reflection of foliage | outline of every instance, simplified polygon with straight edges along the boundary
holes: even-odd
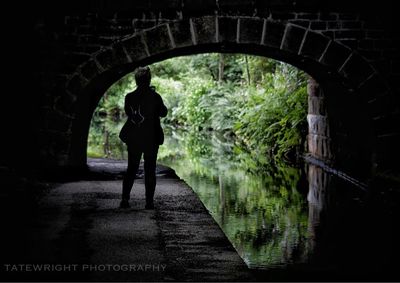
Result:
[[[179,176],[185,180],[195,191],[237,249],[240,255],[251,265],[259,265],[268,266],[296,261],[301,261],[307,252],[306,238],[307,224],[307,216],[304,198],[296,189],[300,176],[299,169],[287,167],[282,164],[278,166],[271,166],[261,174],[255,174],[247,171],[246,161],[253,159],[250,154],[237,156],[233,155],[229,148],[222,146],[228,142],[216,136],[203,136],[189,132],[180,133],[175,131],[168,135],[166,141],[166,150],[180,153],[178,157],[160,159],[161,162],[174,168]],[[197,137],[199,142],[193,142]],[[192,148],[200,146],[197,150]]]
[[[88,140],[88,157],[94,157],[125,158],[126,156],[124,144],[120,140],[118,136],[120,130],[123,124],[125,117],[125,113],[123,112],[124,100],[124,95],[135,88],[132,75],[128,75],[123,78],[113,85],[101,99],[92,119]]]
[[[124,145],[118,136],[123,124],[122,120],[115,121],[112,116],[103,117],[95,113],[95,115],[92,119],[91,130],[89,134],[88,152],[88,156],[93,157],[99,157],[118,158],[122,159],[126,157],[126,150]]]

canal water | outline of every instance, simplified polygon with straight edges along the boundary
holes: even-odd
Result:
[[[385,281],[395,279],[400,280],[397,270],[400,260],[399,208],[399,190],[389,184],[373,183],[365,190],[310,164],[302,164],[290,165],[286,162],[269,160],[265,155],[252,155],[247,152],[230,137],[210,132],[189,132],[175,129],[165,128],[165,142],[159,149],[158,163],[168,166],[194,190],[246,264],[263,278],[280,281],[319,280],[362,280]],[[101,143],[91,145],[112,153],[110,157],[124,159],[126,154],[125,146],[116,138],[110,139],[106,149]]]
[[[229,139],[213,134],[205,134],[171,131],[166,136],[165,145],[160,150],[159,162],[174,169],[177,175],[187,183],[196,193],[212,216],[219,225],[248,266],[252,268],[263,268],[286,265],[295,262],[302,262],[306,259],[309,249],[308,234],[308,209],[306,197],[299,187],[302,170],[281,164],[271,167],[269,171],[257,170],[258,157],[234,151],[238,149]]]
[[[289,165],[285,162],[272,162],[263,156],[254,156],[242,150],[231,138],[215,134],[193,133],[168,129],[166,135],[165,144],[160,148],[159,162],[174,169],[177,175],[187,183],[196,193],[248,266],[255,270],[272,270],[291,271],[290,274],[313,274],[313,278],[320,279],[317,274],[329,274],[336,280],[371,279],[374,274],[385,274],[390,279],[399,255],[398,235],[393,227],[397,221],[394,206],[397,201],[377,190],[366,191],[326,172],[317,166],[306,164]],[[298,280],[302,277],[286,277],[290,280]],[[279,275],[276,279],[280,280],[286,276]]]

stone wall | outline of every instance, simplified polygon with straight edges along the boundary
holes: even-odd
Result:
[[[104,91],[121,76],[131,71],[139,64],[147,64],[175,56],[205,52],[237,52],[261,55],[288,62],[306,71],[317,80],[325,96],[310,96],[310,111],[309,120],[312,124],[309,137],[310,150],[322,158],[330,159],[332,155],[340,156],[339,165],[345,168],[349,162],[369,165],[364,170],[364,177],[372,172],[397,172],[398,168],[393,161],[399,159],[399,87],[397,83],[400,76],[397,66],[399,62],[399,38],[395,30],[391,6],[383,2],[378,7],[367,3],[360,5],[343,1],[327,2],[323,4],[318,1],[218,1],[214,0],[134,1],[61,1],[47,8],[54,9],[53,13],[42,13],[40,3],[30,6],[28,20],[21,30],[21,34],[28,34],[29,48],[22,53],[34,67],[30,72],[35,103],[26,106],[29,113],[33,113],[32,137],[41,167],[84,166],[86,159],[86,141],[91,115]],[[333,142],[324,136],[328,128],[318,106],[324,103],[335,107],[328,107]],[[365,148],[357,153],[360,140],[367,141]],[[340,92],[336,95],[329,89],[333,83]],[[347,103],[346,111],[342,114],[341,103]],[[19,38],[15,43],[27,44],[26,40]],[[359,116],[356,120],[352,115]]]
[[[326,108],[325,103],[325,99],[321,90],[317,82],[313,79],[309,79],[308,84],[308,113],[307,117],[308,127],[308,134],[307,138],[308,152],[314,157],[318,159],[323,160],[329,163],[332,161],[333,157],[331,145],[331,136],[329,126],[329,122]]]

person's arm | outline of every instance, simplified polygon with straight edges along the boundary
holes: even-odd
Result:
[[[126,95],[125,98],[124,109],[127,116],[130,117],[132,116],[132,109],[129,104],[128,97],[128,95]]]
[[[160,101],[159,116],[161,117],[165,117],[167,115],[168,111],[167,107],[165,106],[161,96],[159,96]]]

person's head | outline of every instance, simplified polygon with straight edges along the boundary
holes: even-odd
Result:
[[[136,85],[139,87],[146,87],[150,85],[151,77],[151,72],[149,67],[147,66],[143,67],[138,67],[135,72],[135,77]]]

